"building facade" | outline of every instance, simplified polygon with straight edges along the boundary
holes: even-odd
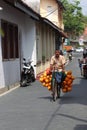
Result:
[[[48,67],[49,67],[50,59],[51,57],[54,53],[56,46],[60,45],[58,41],[58,39],[61,43],[61,38],[64,37],[65,37],[65,35],[62,30],[63,24],[62,26],[62,22],[59,23],[58,21],[57,14],[59,17],[58,9],[55,16],[55,21],[57,22],[51,21],[52,19],[47,18],[41,15],[42,13],[42,7],[45,2],[46,3],[48,8],[48,6],[49,0],[48,0],[43,3],[42,1],[37,1],[35,2],[39,2],[39,6],[33,9],[33,8],[36,4],[35,3],[28,5],[22,0],[21,1],[17,0],[12,1],[8,0],[1,0],[0,3],[1,8],[2,6],[2,10],[0,10],[0,25],[2,32],[1,30],[0,41],[0,74],[1,72],[0,81],[0,89],[1,91],[5,91],[16,85],[20,83],[21,76],[22,62],[23,57],[27,58],[25,59],[29,59],[29,58],[33,61],[32,65],[33,65],[35,72],[36,77],[37,75],[37,74],[43,71]],[[60,7],[60,4],[57,3],[59,2],[55,0],[54,5]],[[49,6],[52,6],[53,1],[51,0],[52,3]],[[34,4],[34,6],[32,7],[30,6]],[[46,6],[45,4],[44,7]]]

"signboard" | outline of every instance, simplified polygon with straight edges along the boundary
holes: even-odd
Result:
[[[65,45],[70,45],[70,40],[66,38],[64,44]]]
[[[80,46],[84,45],[83,41],[83,37],[82,35],[79,39],[79,44]]]

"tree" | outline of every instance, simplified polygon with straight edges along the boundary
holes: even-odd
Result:
[[[83,19],[82,8],[79,6],[80,2],[76,0],[73,1],[75,2],[72,3],[68,2],[68,0],[63,0],[63,4],[65,8],[65,11],[63,13],[64,24],[64,28],[65,32],[67,32],[70,37],[74,39],[77,37],[75,36],[78,36],[82,33],[84,29],[84,25],[83,21],[82,17]]]

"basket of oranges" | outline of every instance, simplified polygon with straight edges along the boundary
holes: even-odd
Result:
[[[72,71],[71,70],[63,72],[65,73],[65,77],[62,83],[62,92],[66,93],[64,92],[70,92],[72,89],[73,80],[75,79],[73,75],[72,76]],[[52,90],[51,83],[52,77],[52,73],[49,68],[45,70],[41,75],[39,79],[39,80],[42,84],[42,86],[47,88],[48,90]]]
[[[42,86],[46,87],[48,90],[51,90],[51,84],[52,74],[49,68],[45,70],[40,77],[39,80],[42,84]]]
[[[65,72],[66,74],[66,76],[62,83],[62,90],[65,94],[65,92],[70,92],[72,90],[73,80],[76,78],[72,75],[72,71],[70,70]]]

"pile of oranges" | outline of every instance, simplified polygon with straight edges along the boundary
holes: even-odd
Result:
[[[72,90],[73,79],[74,81],[75,77],[72,75],[72,71],[70,70],[65,72],[66,74],[66,76],[62,84],[62,91],[64,92],[68,92]]]
[[[75,79],[73,75],[72,76],[72,72],[70,69],[69,71],[65,71],[65,76],[66,74],[64,81],[62,83],[62,92],[65,92],[63,93],[71,91],[72,89],[73,80]],[[39,80],[42,84],[42,86],[47,88],[49,90],[53,90],[51,89],[52,87],[51,86],[52,74],[50,71],[49,67],[48,69],[43,72],[39,79]]]
[[[51,85],[52,73],[51,73],[49,68],[47,69],[46,69],[40,77],[39,80],[42,84],[42,86],[47,87],[48,90],[51,90]]]

